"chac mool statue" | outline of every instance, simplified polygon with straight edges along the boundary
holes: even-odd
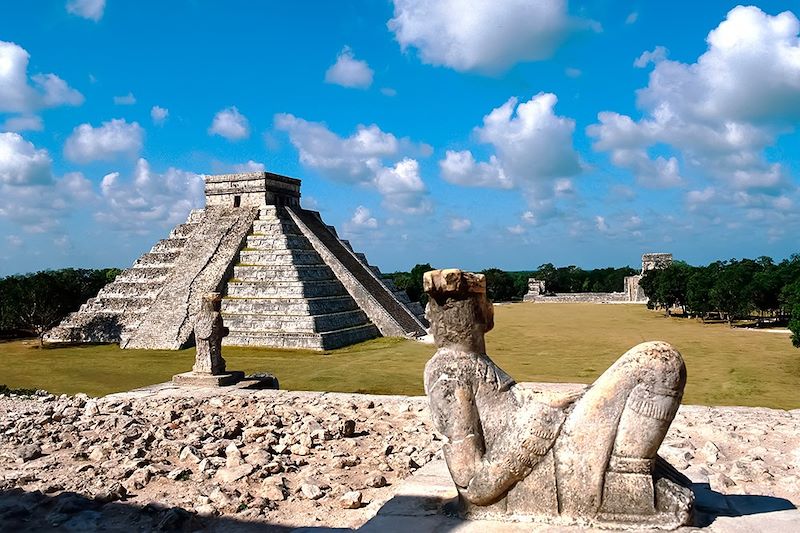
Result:
[[[543,520],[560,523],[579,523],[610,528],[642,527],[672,529],[691,522],[694,496],[686,486],[689,481],[656,455],[678,408],[686,380],[685,365],[679,352],[665,342],[645,342],[627,352],[584,392],[557,396],[539,394],[532,389],[518,385],[485,354],[484,334],[493,328],[493,305],[487,300],[485,276],[448,268],[425,273],[423,286],[429,297],[427,314],[438,350],[426,365],[424,379],[434,424],[445,437],[444,457],[459,494],[460,510],[466,517],[512,520]]]

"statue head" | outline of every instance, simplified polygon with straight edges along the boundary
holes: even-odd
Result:
[[[221,297],[220,293],[212,292],[203,295],[201,303],[201,307],[200,311],[204,313],[208,313],[219,312],[221,309]]]
[[[465,272],[459,269],[445,269],[426,272],[423,278],[423,288],[430,298],[425,313],[431,324],[431,331],[437,346],[441,347],[448,346],[467,351],[485,353],[484,334],[493,328],[493,306],[486,296],[486,280],[484,275]]]

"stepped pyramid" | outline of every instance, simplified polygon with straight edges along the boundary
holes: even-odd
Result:
[[[318,213],[300,208],[300,180],[266,172],[205,176],[206,209],[191,212],[186,223],[173,228],[167,239],[161,241],[81,307],[44,336],[47,343],[119,343],[122,348],[178,349],[193,345],[192,330],[202,295],[210,291],[223,293],[222,314],[230,333],[224,340],[225,345],[318,349],[332,349],[380,336],[418,337],[424,335],[426,324],[420,304],[412,302],[360,254],[355,252],[346,240],[340,240],[334,228],[325,224]]]

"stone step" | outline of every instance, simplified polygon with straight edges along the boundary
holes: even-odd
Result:
[[[132,297],[120,298],[100,296],[89,300],[81,306],[79,312],[90,312],[103,311],[111,313],[116,313],[137,314],[146,312],[152,303],[153,299],[144,297],[142,298],[130,298]]]
[[[405,290],[400,290],[395,288],[392,291],[396,298],[402,303],[407,306],[411,303],[410,299],[407,294]]]
[[[250,281],[266,281],[275,280],[298,281],[316,281],[336,279],[331,269],[325,265],[279,265],[275,266],[234,266],[233,280]]]
[[[131,268],[124,271],[115,278],[116,281],[132,283],[141,282],[163,282],[171,271],[171,268],[167,267],[154,267],[144,268],[140,267],[138,268]]]
[[[205,209],[192,209],[187,219],[187,223],[192,224],[196,224],[202,221],[205,213]]]
[[[131,298],[155,298],[160,291],[163,284],[159,281],[148,281],[128,282],[116,280],[103,287],[98,293],[98,297]]]
[[[143,266],[155,266],[162,267],[164,266],[171,267],[181,252],[169,251],[171,252],[151,252],[143,254],[134,264],[134,267]]]
[[[318,254],[313,250],[283,251],[272,251],[268,252],[243,250],[240,253],[239,265],[266,265],[264,266],[298,264],[305,265],[320,265],[324,264]]]
[[[300,297],[308,298],[347,295],[346,291],[342,284],[337,280],[313,281],[284,281],[229,281],[227,288],[227,296],[234,298],[258,298],[281,297],[287,298]]]
[[[178,238],[187,238],[194,230],[197,226],[197,223],[188,223],[184,224],[181,224],[172,229],[169,235],[169,239]]]
[[[291,249],[296,250],[311,250],[313,249],[307,239],[301,235],[291,235],[282,234],[261,236],[261,235],[252,235],[247,236],[245,249],[252,250],[266,251]]]
[[[273,218],[278,216],[277,206],[271,205],[267,205],[259,207],[258,219],[268,218]]]
[[[290,315],[286,314],[272,315],[244,314],[233,314],[223,313],[224,324],[230,329],[241,332],[277,331],[284,332],[325,332],[364,325],[369,322],[364,312],[360,310],[354,310],[344,312],[310,316],[306,315]]]
[[[327,314],[355,310],[359,308],[350,296],[333,296],[335,297],[311,298],[234,298],[224,297],[221,306],[222,313],[241,314],[282,314],[298,315],[307,314],[312,315]]]
[[[141,314],[135,314],[112,312],[105,310],[99,310],[90,312],[74,312],[69,314],[59,325],[61,327],[83,327],[90,322],[101,322],[110,323],[116,321],[123,324],[127,328],[136,328],[140,322]]]
[[[151,248],[151,252],[157,253],[159,252],[182,251],[187,239],[185,238],[180,238],[176,237],[176,238],[163,239],[159,241]]]
[[[223,339],[223,345],[232,346],[253,346],[297,349],[330,350],[371,339],[379,336],[378,329],[372,323],[360,326],[322,333],[293,333],[277,331],[243,332],[231,330],[228,336]]]
[[[292,221],[287,221],[276,218],[271,220],[258,219],[253,222],[253,232],[258,234],[269,235],[280,233],[292,234],[299,233],[299,231]]]
[[[411,302],[405,305],[411,312],[427,326],[427,318],[425,318],[425,310],[423,306],[418,302]]]

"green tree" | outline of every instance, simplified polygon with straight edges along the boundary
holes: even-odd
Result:
[[[713,304],[726,318],[731,327],[734,319],[747,318],[754,307],[751,286],[757,266],[753,260],[746,260],[738,261],[733,259],[722,266],[711,291],[711,299]]]
[[[719,270],[719,263],[713,263],[705,267],[697,267],[692,270],[687,282],[686,301],[687,308],[690,313],[705,320],[709,313],[715,309],[712,303],[711,296],[711,290],[713,286]]]
[[[93,296],[106,284],[115,278],[120,271],[116,269],[89,270],[83,269],[62,269],[64,270],[45,271],[29,274],[9,276],[0,280],[0,329],[13,332],[19,331],[38,336],[41,342],[44,333],[59,322],[70,312],[77,310],[84,301]]]
[[[532,277],[545,281],[545,290],[549,293],[558,292],[557,279],[557,268],[551,263],[545,263],[547,264],[540,265],[534,273]]]
[[[788,329],[792,332],[791,341],[795,347],[800,348],[800,276],[797,280],[785,286],[782,290],[780,296],[780,302],[789,311],[789,318]]]
[[[514,281],[511,275],[501,269],[495,268],[491,268],[482,271],[486,278],[487,288],[487,297],[494,302],[509,301],[514,297],[516,291]]]

